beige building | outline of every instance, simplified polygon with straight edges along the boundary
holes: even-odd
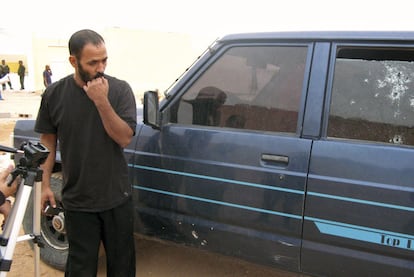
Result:
[[[161,92],[165,91],[172,83],[216,38],[190,35],[186,34],[118,28],[108,28],[100,32],[105,39],[109,58],[106,73],[129,82],[135,94],[139,97],[147,90],[157,89]],[[32,33],[22,42],[16,42],[20,47],[0,48],[0,59],[5,59],[12,72],[12,81],[15,89],[19,87],[16,64],[18,60],[23,60],[26,67],[26,77],[25,84],[26,90],[39,91],[44,90],[42,73],[47,63],[53,71],[52,81],[55,81],[69,74],[73,73],[73,69],[69,63],[67,43],[70,35],[49,35]]]

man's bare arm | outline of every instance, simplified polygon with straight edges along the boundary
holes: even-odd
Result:
[[[50,152],[45,162],[40,166],[43,171],[42,180],[42,206],[44,206],[45,202],[49,201],[52,206],[56,206],[54,195],[50,187],[50,180],[53,169],[55,162],[56,152],[57,138],[56,134],[41,134],[40,141]]]
[[[87,83],[83,88],[87,94],[89,98],[93,101],[100,115],[105,130],[110,137],[123,148],[127,146],[131,141],[133,134],[133,130],[129,126],[123,119],[118,116],[112,107],[108,99],[108,95],[109,87],[108,81],[104,77],[100,77],[92,80]]]
[[[108,135],[122,147],[126,147],[131,141],[133,135],[133,131],[127,123],[122,119],[118,116],[110,104],[108,100],[100,103],[96,105],[102,121],[104,127]]]

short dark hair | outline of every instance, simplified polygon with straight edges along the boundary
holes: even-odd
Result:
[[[68,46],[70,55],[74,55],[78,60],[82,51],[82,50],[86,44],[91,43],[96,46],[105,43],[103,37],[96,32],[92,30],[88,29],[84,29],[76,32],[71,36]]]

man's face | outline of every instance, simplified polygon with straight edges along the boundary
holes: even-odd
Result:
[[[78,66],[77,71],[79,76],[82,80],[83,82],[87,83],[87,82],[92,80],[98,77],[102,76],[102,73],[96,73],[95,75],[91,75],[88,71],[84,69],[78,59]]]
[[[103,76],[106,66],[107,62],[107,54],[105,45],[103,44],[96,46],[92,44],[86,44],[82,51],[80,59],[76,59],[76,68],[75,66],[76,73],[81,80],[86,83],[98,77]]]

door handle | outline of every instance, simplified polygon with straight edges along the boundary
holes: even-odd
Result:
[[[261,160],[264,162],[272,164],[279,164],[288,165],[289,161],[289,157],[288,156],[269,154],[262,154],[261,156]]]

